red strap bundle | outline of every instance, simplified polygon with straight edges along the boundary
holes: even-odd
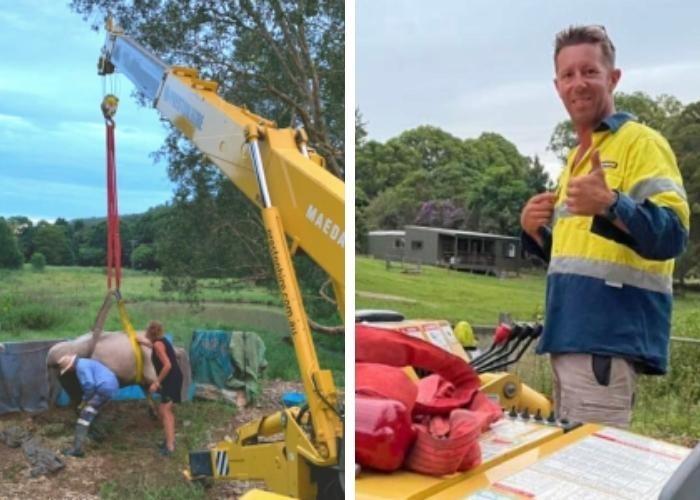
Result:
[[[355,367],[356,373],[356,385],[355,394],[361,396],[380,398],[391,399],[401,402],[404,406],[409,415],[412,414],[418,392],[418,386],[411,380],[403,369],[376,363],[356,363]]]
[[[421,412],[422,408],[445,410],[446,414],[457,408],[467,408],[476,414],[482,420],[481,431],[487,431],[490,425],[502,417],[502,410],[499,404],[492,401],[483,393],[479,391],[475,392],[468,402],[462,398],[454,397],[457,392],[454,385],[439,375],[431,375],[422,379],[418,383],[418,394],[414,414],[426,413],[430,414],[436,411]]]
[[[462,359],[425,341],[390,330],[358,323],[356,327],[356,384],[361,394],[390,398],[385,401],[388,409],[398,405],[405,408],[413,407],[412,415],[417,433],[416,440],[405,462],[406,468],[427,474],[442,475],[475,467],[481,463],[481,454],[478,442],[479,435],[503,415],[501,409],[478,390],[480,384],[478,376],[471,366]],[[396,413],[385,411],[381,426],[372,411],[378,411],[378,403],[368,403],[357,394],[356,413],[356,450],[363,449],[355,454],[360,464],[376,468],[400,467],[402,455],[391,460],[378,450],[393,449],[397,453],[407,445],[405,440],[396,443],[392,448],[389,439],[395,439],[403,422]],[[399,367],[411,366],[428,370],[433,374],[413,384]],[[407,379],[413,387],[406,384]],[[365,419],[360,425],[359,419]],[[387,429],[379,433],[380,428]],[[362,435],[357,434],[362,428]]]
[[[380,363],[397,367],[411,366],[424,369],[441,376],[452,384],[454,389],[446,400],[435,399],[416,403],[415,411],[420,413],[439,414],[446,414],[453,408],[468,404],[480,386],[478,375],[471,366],[461,358],[422,340],[411,337],[391,330],[379,328],[363,324],[356,324],[356,362],[365,362]]]
[[[499,420],[503,415],[503,411],[499,403],[497,403],[487,397],[483,392],[479,391],[475,395],[469,405],[468,409],[478,415],[483,421],[481,428],[482,433],[488,431],[491,424]]]
[[[356,395],[355,402],[355,452],[356,462],[363,466],[383,471],[393,471],[401,467],[407,451],[415,438],[415,432],[412,426],[410,413],[406,409],[403,404],[395,400],[370,398]]]
[[[481,453],[478,441],[481,431],[481,417],[468,410],[455,409],[451,412],[448,418],[435,416],[430,418],[428,424],[418,424],[416,441],[405,462],[406,467],[417,472],[438,476],[453,473],[459,470],[467,470],[477,466],[481,463]]]

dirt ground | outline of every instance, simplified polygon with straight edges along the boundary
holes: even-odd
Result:
[[[233,435],[234,429],[244,423],[282,408],[281,395],[288,391],[302,391],[301,383],[275,380],[264,382],[262,394],[256,406],[236,411],[230,404],[197,401],[176,406],[176,453],[167,459],[159,455],[157,447],[163,436],[159,422],[150,416],[144,401],[111,402],[103,411],[99,423],[107,436],[100,442],[89,441],[84,458],[64,457],[65,468],[49,476],[30,478],[30,468],[20,447],[13,450],[0,441],[0,498],[65,499],[121,498],[190,498],[195,497],[235,499],[252,488],[265,488],[262,482],[237,481],[217,482],[205,489],[193,488],[183,477],[182,472],[187,466],[188,448],[199,449]],[[55,408],[38,414],[15,413],[0,416],[0,431],[14,425],[40,436],[43,446],[58,453],[72,443],[76,415],[73,409]]]

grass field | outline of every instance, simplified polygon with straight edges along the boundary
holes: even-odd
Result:
[[[356,273],[356,309],[376,308],[397,310],[410,318],[433,318],[446,319],[454,323],[460,320],[468,320],[471,324],[486,325],[495,325],[500,312],[509,312],[515,320],[533,320],[544,315],[545,275],[541,272],[536,274],[526,273],[518,277],[498,278],[449,270],[431,266],[422,266],[420,273],[404,273],[397,267],[387,270],[384,261],[357,256],[355,265]],[[673,335],[700,339],[700,293],[689,292],[674,299],[673,326]]]
[[[522,275],[518,277],[500,278],[464,273],[423,265],[420,273],[403,273],[396,265],[387,271],[384,261],[358,257],[356,261],[356,309],[391,309],[401,312],[409,318],[446,319],[453,323],[464,319],[475,325],[495,325],[500,312],[510,313],[515,320],[530,321],[542,316],[544,308],[545,273]],[[700,294],[689,292],[674,298],[672,336],[688,338],[692,341],[671,341],[670,372],[664,377],[640,377],[633,423],[632,427],[635,431],[687,445],[694,445],[700,436],[700,379],[697,375],[700,364],[700,344],[692,340],[700,339]],[[545,394],[551,393],[551,382],[547,357],[529,355],[514,369],[526,382]]]
[[[269,366],[268,376],[272,378],[298,379],[298,369],[292,346],[284,339],[288,332],[287,321],[281,307],[281,300],[276,290],[248,286],[224,291],[213,283],[202,283],[199,304],[190,304],[179,293],[161,291],[161,278],[154,274],[128,270],[123,274],[121,290],[131,322],[137,330],[144,329],[149,320],[157,319],[163,322],[167,331],[173,335],[176,344],[188,348],[193,330],[198,329],[245,330],[257,332],[266,343]],[[90,330],[106,293],[106,278],[101,268],[48,267],[42,272],[33,272],[29,266],[20,271],[0,271],[0,341],[73,338]],[[321,367],[332,369],[337,384],[343,386],[343,360],[344,344],[342,336],[314,335]],[[112,308],[105,326],[106,331],[122,329],[116,307]]]

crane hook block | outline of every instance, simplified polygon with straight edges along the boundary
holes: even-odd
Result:
[[[119,100],[116,96],[112,94],[107,94],[104,98],[101,104],[101,109],[103,114],[106,119],[110,119],[116,114],[118,106]]]

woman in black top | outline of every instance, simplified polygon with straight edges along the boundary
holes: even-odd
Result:
[[[160,392],[161,398],[158,410],[159,416],[164,428],[165,441],[160,453],[167,456],[173,453],[175,446],[175,418],[173,412],[173,403],[181,403],[182,373],[178,365],[173,346],[163,337],[164,333],[163,325],[157,321],[150,321],[146,331],[146,337],[152,342],[153,346],[151,357],[158,379],[149,386],[149,393]]]

